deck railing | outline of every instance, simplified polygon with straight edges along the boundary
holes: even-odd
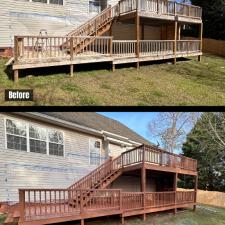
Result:
[[[50,60],[56,60],[60,59],[71,60],[77,55],[110,55],[112,52],[111,47],[112,37],[106,37],[84,36],[75,37],[49,36],[15,36],[14,53],[15,58],[15,62],[23,61],[28,63],[33,61]]]
[[[157,41],[149,40],[141,40],[140,43],[140,56],[147,56],[151,55],[154,56],[163,55],[168,55],[173,54],[174,48],[174,41],[170,40],[155,40]]]
[[[121,0],[119,4],[120,10],[120,14],[128,13],[134,11],[143,11],[160,14],[163,15],[169,15],[176,16],[176,15],[180,16],[193,18],[197,19],[201,19],[202,17],[202,8],[197,6],[187,4],[179,3],[173,1],[155,0]]]
[[[150,146],[143,145],[141,146],[130,150],[123,153],[122,154],[122,163],[123,167],[129,166],[143,162],[149,163],[154,165],[165,166],[174,168],[178,168],[192,171],[196,171],[197,169],[197,161],[193,159],[167,152],[167,151],[154,148]]]
[[[180,53],[187,53],[200,52],[201,50],[201,41],[199,40],[180,40],[178,41],[177,42],[177,52]]]
[[[98,190],[94,189],[92,190],[88,189],[80,190],[56,189],[20,189],[19,192],[20,222],[38,219],[51,218],[62,216],[81,215],[79,214],[98,211],[108,211],[110,216],[113,209],[119,213],[135,210],[151,208],[159,208],[169,206],[174,207],[179,206],[179,204],[195,203],[195,191],[161,192],[123,192],[119,189],[106,189]],[[72,195],[76,196],[78,204],[71,205],[70,196]],[[83,200],[87,192],[92,192],[90,200],[86,201]]]
[[[135,40],[113,40],[113,55],[116,57],[122,57],[131,56],[135,57],[136,53],[136,45],[137,41]]]

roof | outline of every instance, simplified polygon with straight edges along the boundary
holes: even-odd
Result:
[[[138,142],[143,144],[152,145],[150,142],[132,130],[125,125],[115,120],[96,113],[94,112],[40,112],[43,114],[63,120],[76,124],[101,131],[104,130],[104,131],[112,133],[128,138],[133,141]]]

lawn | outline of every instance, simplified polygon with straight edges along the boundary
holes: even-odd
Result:
[[[145,222],[139,217],[138,216],[126,218],[125,221],[125,225],[225,225],[225,209],[212,207],[213,206],[205,206],[202,205],[197,207],[196,213],[191,210],[179,211],[175,217],[172,213],[168,213],[164,212],[160,213],[148,214],[147,219]],[[98,219],[95,221],[90,221],[84,223],[87,225],[119,225],[120,221],[118,217],[116,218],[108,217],[108,218],[101,219],[103,220]],[[77,224],[78,225],[78,223],[68,223],[63,225],[73,225]],[[0,217],[0,225],[3,225],[1,218],[1,214]]]
[[[147,65],[142,65],[138,71],[131,65],[127,67],[123,65],[114,72],[106,69],[101,69],[108,67],[105,65],[85,65],[77,67],[78,72],[75,72],[73,78],[64,72],[70,68],[58,67],[39,70],[29,70],[25,71],[26,75],[19,79],[19,83],[15,84],[9,78],[10,71],[6,75],[6,70],[4,65],[6,61],[5,59],[0,59],[0,105],[133,105],[137,106],[148,105],[163,106],[174,105],[178,106],[193,105],[225,105],[225,59],[211,55],[204,55],[202,62],[198,62],[195,57],[190,60],[181,60],[175,66],[171,62],[155,63],[151,63]],[[8,88],[29,88],[34,89],[34,102],[4,102],[4,89]]]

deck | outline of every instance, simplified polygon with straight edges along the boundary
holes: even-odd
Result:
[[[89,37],[91,36],[83,37],[55,37],[25,36],[17,36],[15,39],[16,52],[15,53],[15,62],[12,69],[16,70],[30,68],[56,66],[69,65],[73,65],[86,63],[109,62],[112,64],[121,64],[125,63],[149,61],[175,58],[201,55],[201,40],[180,40],[176,41],[172,40],[140,40],[137,45],[137,40],[115,40],[111,37]],[[90,44],[83,48],[78,52],[72,50],[74,43],[80,43],[89,40]],[[137,58],[137,49],[139,51],[139,55]]]
[[[197,182],[196,182],[194,191],[177,191],[177,181],[178,173],[193,175],[197,181],[197,161],[193,159],[170,153],[160,149],[149,146],[143,145],[125,152],[116,158],[111,158],[97,168],[89,174],[66,189],[19,189],[19,212],[17,216],[19,219],[19,225],[27,225],[31,223],[34,225],[38,225],[77,220],[80,220],[82,225],[85,219],[104,216],[120,215],[123,225],[125,217],[136,215],[144,215],[148,213],[174,209],[175,214],[177,209],[196,205]],[[173,187],[173,191],[155,192],[146,192],[146,169],[169,172],[174,174]],[[108,189],[109,185],[124,172],[131,170],[133,171],[141,168],[141,192],[127,192],[120,189]]]
[[[123,192],[120,190],[79,190],[57,189],[20,189],[20,198],[22,201],[20,208],[20,220],[19,225],[28,225],[32,222],[33,225],[48,224],[59,222],[71,221],[104,216],[119,215],[124,218],[129,216],[149,213],[154,212],[187,207],[196,205],[195,198],[195,191],[160,192]],[[72,195],[73,196],[85,196],[87,192],[91,192],[91,200],[90,200],[84,204],[80,203],[71,206],[70,204]]]
[[[161,0],[122,0],[112,7],[110,6],[104,10],[95,17],[91,19],[65,36],[15,36],[14,41],[14,62],[13,66],[14,74],[14,80],[17,81],[19,76],[19,70],[23,69],[44,67],[70,65],[70,74],[73,75],[74,69],[74,65],[86,63],[109,62],[112,66],[113,71],[116,64],[135,63],[138,69],[140,62],[167,59],[172,59],[176,64],[176,59],[181,57],[198,56],[199,60],[202,53],[202,9],[197,6]],[[150,20],[153,25],[166,24],[170,23],[174,25],[174,37],[170,40],[145,40],[143,33],[140,29],[145,23],[149,24]],[[127,20],[126,22],[131,23],[135,22],[136,40],[114,40],[113,35],[112,26],[114,22],[122,21]],[[196,24],[200,26],[199,37],[191,40],[182,40],[180,36],[181,24]],[[110,36],[101,36],[108,32]],[[140,41],[140,33],[142,37]]]

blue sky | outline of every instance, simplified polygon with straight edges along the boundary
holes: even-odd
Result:
[[[156,139],[153,138],[148,131],[148,124],[151,120],[155,118],[157,114],[156,112],[102,112],[98,113],[101,114],[110,118],[117,120],[122,123],[124,124],[136,132],[150,141],[157,144],[157,143]]]

